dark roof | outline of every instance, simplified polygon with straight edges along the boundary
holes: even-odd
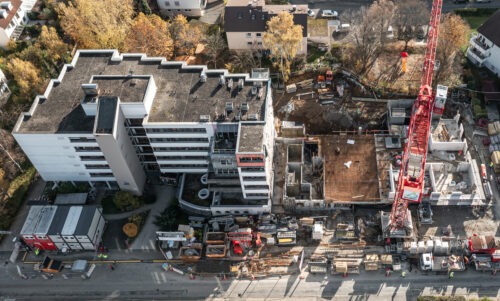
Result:
[[[53,235],[60,234],[65,223],[70,207],[71,206],[58,206],[57,210],[51,224],[47,234],[49,235]]]
[[[79,219],[77,226],[75,230],[74,235],[87,235],[91,224],[93,220],[97,207],[95,206],[84,206]]]
[[[71,64],[64,68],[57,81],[46,90],[45,95],[31,107],[30,112],[24,115],[13,132],[26,133],[32,132],[59,133],[93,133],[95,116],[87,116],[81,104],[86,98],[82,84],[88,84],[93,78],[93,83],[98,85],[98,97],[107,96],[119,96],[121,103],[129,102],[139,105],[137,99],[143,97],[146,83],[145,77],[149,77],[148,83],[151,83],[154,93],[148,93],[153,99],[148,117],[148,122],[200,122],[200,116],[208,115],[212,121],[216,120],[214,115],[223,113],[226,102],[231,101],[236,108],[246,102],[250,106],[247,115],[254,114],[264,116],[266,96],[261,99],[251,93],[255,82],[268,82],[265,79],[254,74],[233,74],[221,69],[214,70],[206,69],[206,66],[183,66],[184,62],[168,62],[135,54],[120,54],[111,50],[83,50],[77,52]],[[222,87],[219,83],[222,74],[226,75],[226,82],[233,78],[233,85],[231,89]],[[205,83],[200,82],[201,73],[206,73],[207,79]],[[136,79],[132,85],[127,79],[130,74]],[[239,79],[243,80],[243,87],[236,89]],[[267,95],[267,84],[263,84],[264,96]],[[111,79],[101,80],[106,76],[113,76],[116,80]],[[234,116],[228,116],[231,121]],[[216,122],[226,122],[224,119]]]
[[[482,25],[478,28],[478,32],[489,40],[493,42],[495,45],[500,46],[500,14],[500,10],[497,10],[495,14],[494,14]]]
[[[250,8],[247,6],[226,6],[224,16],[224,32],[265,32],[267,27],[267,22],[281,11],[287,11],[291,12],[292,5],[273,5],[271,6],[265,6],[262,10],[258,7],[254,8]],[[307,37],[307,9],[303,9],[296,11],[293,15],[294,24],[302,25],[303,29],[303,37]]]

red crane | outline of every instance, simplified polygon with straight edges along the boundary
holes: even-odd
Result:
[[[442,4],[442,0],[434,0],[432,5],[431,20],[430,18],[428,38],[422,77],[418,96],[413,105],[411,118],[408,131],[407,140],[404,151],[400,173],[395,195],[395,199],[392,207],[388,229],[391,234],[406,229],[407,208],[409,202],[421,202],[424,185],[424,175],[429,139],[431,118],[434,102],[434,95],[431,87],[435,61],[439,27],[441,15]]]

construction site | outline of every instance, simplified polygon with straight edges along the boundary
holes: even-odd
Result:
[[[291,78],[283,90],[273,89],[276,137],[274,142],[273,163],[272,213],[253,215],[231,215],[190,219],[189,225],[179,225],[179,232],[158,232],[157,236],[163,255],[173,263],[165,268],[183,273],[208,274],[216,266],[219,274],[251,278],[307,272],[318,274],[346,275],[379,270],[387,276],[394,271],[402,272],[416,268],[421,271],[448,274],[466,270],[469,265],[477,270],[495,273],[500,267],[499,224],[493,216],[497,191],[495,171],[500,170],[500,159],[487,169],[484,155],[479,155],[472,134],[475,124],[456,111],[450,112],[447,100],[456,105],[460,100],[455,91],[448,91],[448,87],[432,83],[442,0],[434,0],[428,41],[421,73],[412,68],[406,77],[421,78],[416,98],[380,99],[354,75],[342,69],[328,69]],[[194,238],[195,229],[202,234],[203,240]],[[499,135],[492,125],[490,135]]]

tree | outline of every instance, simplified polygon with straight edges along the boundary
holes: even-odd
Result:
[[[96,49],[105,49],[112,48],[123,49],[123,43],[130,26],[134,12],[132,2],[132,0],[75,0],[67,2],[68,4],[61,3],[57,10],[60,17],[60,24],[64,31],[77,43],[79,48]]]
[[[173,53],[173,41],[168,27],[168,23],[160,18],[158,15],[146,15],[140,13],[134,20],[125,41],[127,51],[145,53],[151,56],[163,56],[167,58],[171,58]]]
[[[353,68],[358,74],[363,75],[369,72],[382,52],[388,40],[387,33],[394,16],[395,10],[395,6],[393,2],[386,0],[380,0],[375,2],[367,9],[363,7],[358,11],[354,13],[353,22],[353,27],[348,38],[351,42],[348,50],[343,52],[350,54],[348,58]]]
[[[172,22],[170,26],[171,32],[172,37],[174,41],[174,51],[175,55],[190,55],[194,54],[197,45],[202,39],[203,34],[199,27],[193,25],[188,22],[185,16],[181,15],[177,15]]]
[[[397,30],[397,38],[405,42],[404,50],[406,52],[409,41],[417,37],[419,31],[423,29],[421,27],[429,23],[430,13],[427,4],[424,0],[400,0],[396,8],[395,21],[395,26]]]
[[[14,57],[8,62],[6,67],[8,72],[13,78],[17,84],[19,90],[20,96],[26,100],[30,100],[36,94],[41,92],[43,81],[39,76],[40,70],[30,62]]]
[[[450,69],[453,67],[457,54],[464,47],[468,44],[468,34],[471,30],[468,24],[458,15],[452,13],[444,15],[439,29],[438,42],[436,53],[436,60],[438,60],[440,64],[439,68],[436,73],[436,80],[442,83],[447,80],[444,78],[453,74]]]
[[[43,26],[39,37],[36,43],[35,42],[35,47],[42,48],[46,50],[50,55],[50,57],[53,62],[57,62],[64,61],[68,54],[69,48],[67,44],[62,41],[54,27]]]
[[[244,51],[241,51],[234,54],[230,59],[229,63],[225,63],[225,68],[229,70],[230,72],[235,73],[242,73],[249,72],[250,69],[257,67],[257,63],[253,55],[252,51],[248,50]]]
[[[115,205],[119,210],[124,211],[134,209],[140,207],[142,203],[140,198],[131,194],[130,192],[124,191],[118,191],[115,195],[113,199],[113,201]]]
[[[205,42],[205,47],[207,56],[209,57],[210,61],[214,63],[214,68],[217,68],[217,60],[221,52],[225,49],[226,45],[225,41],[220,33],[215,33],[213,34],[208,36]]]
[[[291,71],[290,70],[291,61],[296,57],[297,53],[300,48],[303,35],[302,36],[303,29],[301,25],[294,25],[293,15],[287,12],[281,12],[276,16],[271,18],[271,20],[267,22],[267,30],[263,36],[263,43],[270,51],[271,58],[275,60],[275,65],[277,65],[282,73],[284,82],[287,81]]]

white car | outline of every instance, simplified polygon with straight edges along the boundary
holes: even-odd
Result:
[[[314,17],[315,16],[315,12],[313,10],[309,9],[308,9],[307,13],[309,17]]]
[[[333,10],[323,10],[322,13],[322,17],[338,17],[338,12]]]

